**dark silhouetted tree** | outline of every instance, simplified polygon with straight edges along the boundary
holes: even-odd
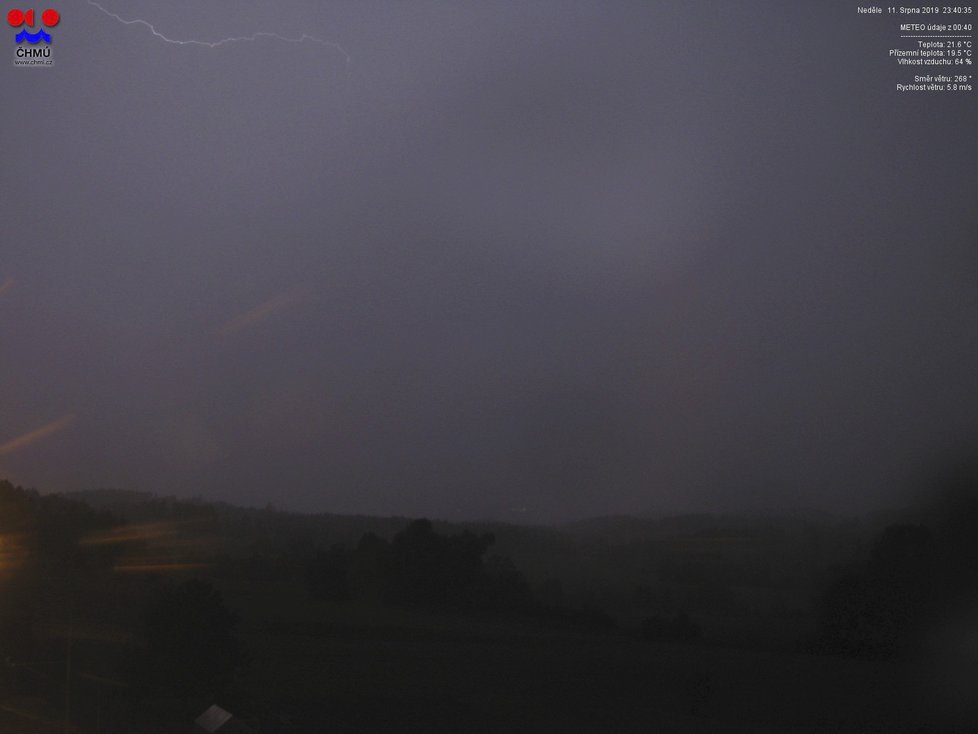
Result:
[[[863,571],[848,571],[830,583],[818,603],[820,634],[818,643],[824,651],[863,657],[886,658],[899,655],[913,646],[936,611],[939,593],[942,565],[933,533],[923,525],[905,525],[888,526],[874,544],[869,562]]]
[[[352,554],[342,546],[334,545],[327,551],[318,553],[308,565],[306,571],[306,577],[309,590],[313,599],[327,601],[340,602],[350,600],[351,593]]]
[[[475,601],[477,606],[488,609],[504,611],[524,611],[529,609],[533,603],[533,596],[526,578],[509,558],[498,556],[490,556],[484,563],[481,581],[478,585]]]
[[[358,597],[370,601],[377,602],[384,601],[389,595],[388,589],[392,572],[390,543],[373,533],[365,533],[361,538],[353,555],[351,573],[352,589]]]
[[[440,606],[468,606],[472,604],[475,587],[482,574],[482,557],[493,541],[492,535],[477,536],[469,531],[453,536],[443,536],[434,532],[430,521],[423,519],[414,522],[394,537],[390,547],[392,569],[391,600],[401,602]]]

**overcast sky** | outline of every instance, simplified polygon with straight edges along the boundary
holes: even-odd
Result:
[[[852,2],[377,1],[307,2],[103,0],[122,18],[145,18],[168,38],[210,40],[259,32],[313,36],[342,46],[262,40],[211,47],[169,44],[80,0],[61,7],[50,69],[3,68],[0,281],[0,476],[50,491],[110,486],[303,510],[539,521],[624,512],[814,508],[857,513],[897,502],[920,465],[974,445],[978,436],[978,95],[897,95],[901,73],[885,55],[895,36],[879,17],[857,16]]]

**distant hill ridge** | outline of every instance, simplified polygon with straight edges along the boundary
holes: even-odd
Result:
[[[617,516],[597,517],[559,525],[518,525],[499,522],[453,522],[433,520],[435,531],[448,535],[462,532],[491,533],[496,540],[488,553],[510,557],[530,579],[539,582],[556,578],[590,584],[599,580],[623,584],[647,583],[659,577],[669,563],[747,563],[755,557],[767,557],[773,567],[794,562],[810,568],[849,556],[870,533],[876,521],[844,519],[818,512],[801,512],[775,515],[695,514],[664,516]],[[242,507],[223,502],[160,496],[132,490],[96,489],[65,494],[69,498],[137,524],[177,519],[206,518],[230,554],[300,555],[338,545],[354,547],[367,532],[390,539],[414,518],[319,513],[309,514],[281,511],[269,505],[264,508]]]

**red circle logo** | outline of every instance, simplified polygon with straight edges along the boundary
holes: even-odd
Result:
[[[34,9],[22,10],[14,8],[8,11],[7,16],[7,21],[10,26],[17,27],[25,24],[30,27],[34,26]],[[56,26],[60,21],[60,13],[56,10],[52,8],[47,8],[41,14],[41,20],[44,25],[51,27]]]

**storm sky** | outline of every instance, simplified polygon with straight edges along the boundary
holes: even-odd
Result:
[[[125,18],[145,18],[168,38],[211,40],[260,32],[315,36],[343,47],[261,40],[213,47],[167,44],[139,25],[124,26],[81,0],[59,8],[52,69],[3,68],[0,270],[0,476],[47,491],[117,487],[301,510],[542,521],[627,512],[822,509],[851,514],[897,503],[920,466],[974,446],[978,431],[978,108],[976,95],[897,94],[893,84],[906,76],[886,55],[895,35],[882,18],[856,15],[854,2],[381,1],[307,2],[105,0],[103,6]]]

